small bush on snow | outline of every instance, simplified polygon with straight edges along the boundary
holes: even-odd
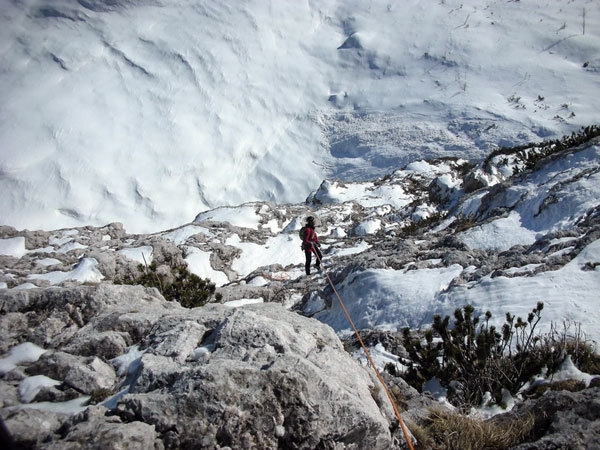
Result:
[[[403,343],[409,355],[408,370],[400,375],[411,385],[420,391],[424,382],[436,377],[448,391],[448,400],[456,406],[463,407],[479,406],[487,392],[491,393],[496,404],[502,405],[504,388],[514,395],[533,377],[541,373],[545,367],[550,375],[557,371],[567,354],[571,354],[575,364],[593,368],[598,358],[591,345],[583,340],[580,333],[568,337],[566,329],[561,333],[554,331],[544,336],[537,333],[536,327],[540,320],[543,303],[539,302],[525,320],[507,312],[505,324],[499,330],[489,323],[492,315],[488,310],[482,319],[474,314],[474,308],[470,305],[454,310],[454,327],[450,328],[450,317],[434,316],[432,327],[425,331],[423,337],[417,336],[407,328],[403,329]]]
[[[192,308],[202,306],[215,294],[215,284],[208,279],[204,279],[192,273],[184,265],[158,266],[154,260],[150,265],[145,266],[141,264],[138,266],[139,274],[136,276],[128,277],[123,280],[114,280],[117,283],[136,285],[140,285],[157,288],[165,298],[170,301],[178,301],[183,307]],[[221,298],[221,294],[216,294],[217,301]]]

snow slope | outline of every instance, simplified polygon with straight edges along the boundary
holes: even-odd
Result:
[[[337,287],[349,313],[358,329],[373,329],[399,331],[404,327],[417,328],[426,328],[431,325],[434,314],[452,316],[454,310],[468,304],[474,307],[478,316],[489,310],[493,315],[493,323],[500,327],[504,322],[505,314],[509,312],[525,319],[538,302],[544,302],[543,319],[539,328],[547,333],[553,324],[560,330],[566,325],[571,333],[576,333],[576,326],[580,325],[587,338],[596,343],[600,342],[600,320],[596,314],[598,299],[597,293],[600,288],[600,270],[585,270],[586,264],[597,264],[600,259],[600,242],[596,241],[584,249],[579,255],[561,269],[528,276],[507,277],[489,275],[478,281],[450,287],[451,281],[470,269],[455,265],[446,267],[403,270],[383,269],[370,269],[352,274]],[[346,336],[353,332],[339,304],[332,299],[332,307],[316,314],[316,318],[330,325],[340,334]]]
[[[477,314],[492,311],[495,324],[502,326],[506,312],[525,318],[538,302],[544,302],[542,329],[547,332],[553,324],[560,329],[566,324],[574,334],[578,323],[590,339],[600,342],[600,320],[596,313],[600,283],[600,245],[597,228],[578,228],[583,222],[597,219],[600,196],[600,145],[597,139],[591,143],[539,162],[535,168],[505,181],[504,185],[492,186],[463,197],[444,223],[429,232],[433,245],[426,240],[409,239],[420,251],[400,268],[380,267],[384,254],[380,251],[378,268],[359,268],[346,273],[337,287],[357,328],[397,331],[404,327],[417,328],[427,327],[435,314],[452,316],[454,310],[468,304],[474,306]],[[330,307],[314,315],[344,335],[351,332],[351,328],[339,304],[332,299]],[[467,258],[458,258],[455,247],[436,244],[433,232],[446,233],[464,244]],[[466,218],[477,222],[463,231],[449,228],[455,222]],[[401,256],[403,251],[397,248],[396,253]],[[479,276],[471,276],[476,271],[480,271]],[[450,263],[453,257],[458,263]]]
[[[594,96],[600,86],[600,12],[594,0],[454,1],[429,2],[410,0],[395,3],[379,0],[268,1],[116,0],[4,0],[0,15],[0,172],[0,223],[21,228],[44,229],[123,222],[130,233],[163,230],[190,222],[200,211],[258,200],[298,203],[325,177],[364,181],[384,174],[412,160],[432,156],[456,156],[478,159],[493,146],[518,144],[567,133],[598,121],[600,107]]]

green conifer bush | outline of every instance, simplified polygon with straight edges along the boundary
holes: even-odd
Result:
[[[160,266],[154,261],[149,265],[144,265],[140,264],[138,267],[139,273],[137,276],[131,276],[121,280],[115,280],[116,283],[135,285],[140,285],[157,288],[165,298],[170,301],[178,301],[183,307],[192,308],[202,306],[214,295],[218,302],[221,300],[221,294],[215,294],[215,285],[209,278],[204,279],[190,272],[185,265],[180,265]]]
[[[574,362],[594,367],[595,353],[591,345],[583,340],[581,334],[570,336],[565,331],[561,333],[552,332],[543,336],[536,331],[544,304],[539,301],[525,319],[507,313],[504,324],[498,329],[490,323],[492,315],[489,311],[479,317],[471,305],[456,309],[452,326],[449,317],[434,316],[431,327],[418,335],[407,328],[403,329],[403,344],[409,355],[410,360],[406,362],[408,369],[400,375],[411,385],[420,391],[424,382],[436,377],[448,391],[448,399],[454,406],[479,406],[488,392],[492,394],[492,402],[502,406],[505,390],[514,396],[533,377],[546,369],[549,374],[556,372],[568,354],[574,355]]]

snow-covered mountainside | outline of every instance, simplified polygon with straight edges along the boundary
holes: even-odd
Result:
[[[168,265],[170,260],[185,263],[193,274],[212,280],[226,301],[252,298],[258,301],[279,301],[290,307],[304,297],[306,312],[333,326],[339,333],[349,328],[338,309],[324,307],[332,301],[318,273],[305,278],[298,232],[308,214],[316,216],[324,253],[324,264],[347,299],[359,328],[398,329],[404,326],[419,327],[430,323],[433,313],[447,314],[466,302],[491,311],[501,319],[507,309],[523,315],[539,301],[546,302],[547,321],[579,321],[594,340],[600,339],[598,319],[594,313],[600,281],[598,274],[598,212],[600,193],[598,127],[594,127],[574,138],[494,153],[474,167],[464,160],[446,159],[413,162],[376,181],[354,182],[324,181],[303,204],[249,203],[235,207],[223,207],[199,214],[192,223],[150,235],[130,235],[117,223],[99,228],[88,227],[53,231],[20,231],[4,226],[0,243],[3,265],[0,280],[4,288],[19,289],[120,280],[137,271],[138,264]]]
[[[544,303],[540,332],[558,327],[592,342],[600,339],[597,309],[600,269],[600,128],[593,126],[572,137],[518,148],[497,150],[476,165],[457,159],[417,160],[377,180],[357,182],[325,181],[301,204],[254,202],[202,212],[190,224],[151,234],[128,234],[120,224],[41,231],[21,231],[5,226],[0,229],[0,373],[2,416],[21,443],[55,449],[69,442],[95,440],[98,430],[111,430],[118,442],[134,438],[151,448],[218,448],[214,445],[316,448],[324,442],[371,448],[402,448],[398,436],[388,435],[388,425],[394,420],[379,389],[359,361],[365,358],[361,351],[351,358],[338,340],[350,335],[349,325],[326,279],[332,280],[356,326],[364,332],[396,332],[406,326],[415,329],[429,327],[434,314],[446,315],[469,303],[478,315],[490,311],[499,324],[507,312],[523,317],[540,301]],[[590,386],[581,393],[544,396],[544,405],[523,403],[523,408],[543,409],[545,425],[529,439],[571,439],[576,429],[578,442],[595,442],[600,417],[588,414],[583,422],[555,419],[555,415],[594,401],[593,377],[570,367],[563,376]],[[164,300],[156,290],[114,284],[152,266],[155,274],[166,274],[185,263],[192,273],[212,279],[218,287],[210,305],[189,310]],[[324,257],[324,271],[305,276],[298,231],[309,214],[315,216]],[[405,404],[403,414],[415,420],[436,402],[388,376]],[[400,357],[375,340],[370,348],[377,367],[398,363]],[[87,407],[100,393],[99,406]]]
[[[53,230],[58,228],[122,222],[129,233],[154,232],[188,223],[200,211],[252,201],[299,202],[323,179],[370,180],[417,159],[446,156],[480,160],[493,146],[509,146],[560,136],[597,121],[600,109],[594,95],[599,89],[600,57],[600,13],[594,0],[479,1],[449,0],[434,2],[372,0],[267,1],[115,0],[5,0],[0,11],[0,223],[20,228]]]

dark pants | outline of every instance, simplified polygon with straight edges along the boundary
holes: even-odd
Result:
[[[319,248],[315,245],[314,244],[312,250],[308,251],[305,250],[305,255],[306,259],[305,266],[305,271],[307,275],[310,275],[310,269],[313,251],[315,252],[316,258],[315,265],[317,269],[321,266],[320,265],[322,258],[322,254]]]

